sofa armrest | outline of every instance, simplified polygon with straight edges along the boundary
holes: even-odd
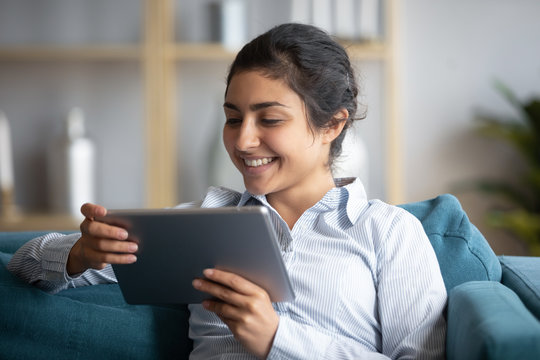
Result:
[[[41,358],[64,359],[162,359],[166,358],[187,359],[192,347],[191,341],[188,337],[188,324],[189,312],[186,306],[165,306],[131,305],[125,303],[119,287],[115,284],[99,285],[68,289],[52,295],[22,281],[9,272],[6,267],[12,256],[12,252],[29,239],[39,235],[39,233],[0,233],[0,359],[30,359]]]
[[[0,232],[0,252],[11,254],[15,253],[22,245],[31,240],[40,236],[50,233],[50,231],[23,231],[19,232]],[[73,233],[75,231],[59,231],[56,233],[65,234]]]
[[[448,314],[447,359],[454,359],[540,359],[540,323],[524,305],[514,292],[500,283],[487,281],[472,281],[457,286],[449,293]]]
[[[540,319],[540,257],[508,256],[499,257],[502,268],[502,277],[501,282],[506,286],[513,290],[520,298],[530,311],[535,315],[537,319]]]

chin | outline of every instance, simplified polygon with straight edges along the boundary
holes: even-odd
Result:
[[[244,180],[244,184],[246,189],[250,194],[255,195],[264,195],[268,194],[269,191],[263,187],[260,187],[253,184],[250,184],[245,181]]]
[[[251,187],[247,187],[246,185],[246,189],[250,194],[255,195],[266,195],[267,193],[267,192],[261,189]]]

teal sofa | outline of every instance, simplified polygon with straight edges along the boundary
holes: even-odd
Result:
[[[0,359],[34,359],[43,358],[66,359],[180,359],[187,358],[192,345],[188,337],[188,309],[184,306],[136,306],[126,304],[117,285],[101,285],[67,290],[51,295],[24,283],[7,271],[6,266],[14,252],[27,241],[42,234],[38,232],[0,232]],[[442,195],[433,199],[400,206],[413,214],[421,221],[437,255],[449,297],[446,316],[448,324],[447,343],[447,359],[540,359],[540,258],[503,256],[497,257],[479,231],[469,221],[456,198],[450,195]]]

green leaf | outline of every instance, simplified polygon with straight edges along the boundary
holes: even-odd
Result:
[[[503,82],[497,79],[493,82],[495,87],[501,94],[515,109],[519,111],[520,115],[524,113],[522,104],[520,100],[515,95]]]
[[[538,164],[540,160],[539,156],[539,143],[529,127],[521,123],[505,121],[489,117],[480,116],[476,120],[480,123],[476,130],[482,135],[500,139],[512,146],[525,156],[525,159],[532,164]]]
[[[526,183],[530,189],[531,196],[535,198],[537,203],[540,203],[540,166],[532,166],[525,177]]]
[[[536,138],[540,139],[540,99],[532,99],[531,101],[524,105],[524,111],[527,116],[527,119],[531,127],[535,130]]]
[[[505,182],[496,180],[486,179],[480,179],[482,180],[463,181],[455,186],[454,189],[456,192],[471,191],[469,190],[479,191],[493,196],[497,196],[509,202],[516,207],[527,207],[529,201],[529,197],[522,193],[522,191]]]
[[[530,213],[521,209],[516,210],[504,211],[493,211],[488,213],[487,222],[492,226],[509,230],[522,240],[529,246],[529,250],[534,251],[540,246],[540,214],[536,213]]]

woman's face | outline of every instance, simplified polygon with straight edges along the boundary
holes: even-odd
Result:
[[[234,75],[230,82],[226,96],[224,107],[226,118],[223,134],[224,143],[231,160],[242,174],[246,188],[251,194],[274,194],[301,195],[303,191],[317,187],[320,175],[327,179],[330,171],[327,166],[329,150],[329,142],[316,130],[311,130],[308,124],[306,109],[302,100],[284,81],[269,78],[256,71],[246,71]]]

